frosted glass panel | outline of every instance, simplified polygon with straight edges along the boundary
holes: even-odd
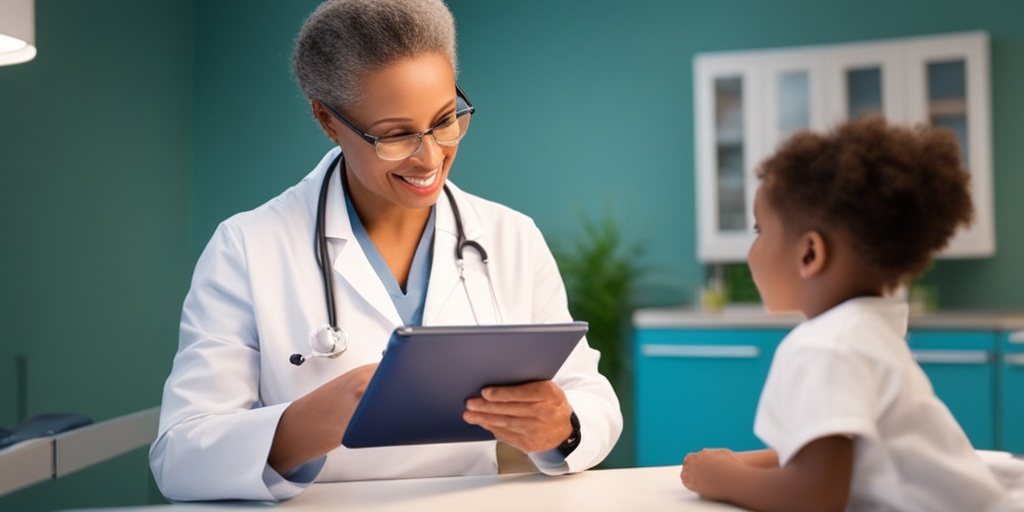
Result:
[[[715,79],[715,128],[717,163],[718,227],[722,231],[741,231],[745,229],[746,219],[744,185],[745,180],[744,171],[743,81],[741,77],[722,77]]]
[[[950,129],[956,134],[959,142],[964,163],[968,162],[966,80],[966,69],[964,60],[959,59],[954,61],[933,62],[927,63],[928,92],[928,104],[929,120],[933,125]]]
[[[795,71],[780,74],[778,79],[779,103],[778,107],[779,117],[779,131],[781,139],[785,140],[795,132],[808,129],[810,125],[810,96],[808,71]]]
[[[857,119],[866,115],[883,113],[882,72],[880,66],[867,68],[853,69],[847,72],[847,96],[848,106],[847,115],[849,120]]]

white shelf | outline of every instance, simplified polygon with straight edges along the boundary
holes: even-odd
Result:
[[[0,496],[47,480],[59,478],[149,444],[154,440],[157,434],[160,407],[148,409],[72,430],[52,436],[27,440],[0,450],[0,474],[4,475],[0,482]]]

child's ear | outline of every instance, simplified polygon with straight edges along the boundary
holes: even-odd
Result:
[[[827,248],[824,239],[820,233],[816,231],[810,231],[801,236],[800,242],[802,249],[799,268],[800,276],[804,278],[809,278],[820,274],[825,267],[829,256]]]

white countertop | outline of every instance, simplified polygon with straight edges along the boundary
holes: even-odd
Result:
[[[633,327],[641,329],[664,328],[771,328],[788,329],[794,327],[804,318],[800,314],[769,314],[758,305],[731,305],[718,312],[706,312],[683,307],[645,308],[636,310],[633,315]],[[934,312],[917,314],[911,314],[909,322],[911,328],[922,328],[978,330],[1024,331],[1024,311],[979,311],[942,310]],[[1018,334],[1024,342],[1024,332]]]
[[[480,511],[496,512],[534,510],[556,510],[562,512],[604,512],[641,511],[704,512],[741,510],[729,505],[703,500],[682,485],[679,477],[680,465],[669,466],[587,471],[578,474],[552,477],[539,474],[522,474],[371,481],[315,484],[303,494],[291,500],[272,505],[260,502],[209,502],[91,510],[110,510],[120,512],[212,512],[265,511],[271,508],[287,510],[329,510],[445,512]]]

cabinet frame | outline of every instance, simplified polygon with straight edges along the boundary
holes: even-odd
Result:
[[[715,78],[737,77],[741,80],[744,102],[750,102],[749,91],[758,89],[757,60],[746,56],[707,59],[695,58],[695,74],[710,77],[695,84],[695,114],[698,120],[698,126],[707,128],[695,130],[697,167],[706,171],[696,173],[696,195],[699,248],[710,251],[707,256],[714,258],[745,252],[750,243],[749,235],[753,221],[752,203],[755,190],[751,185],[756,185],[755,167],[757,155],[763,154],[764,149],[758,146],[761,141],[758,132],[761,122],[759,109],[743,108],[743,162],[746,229],[742,231],[723,231],[719,229],[720,219],[717,199],[719,187],[716,122],[716,101],[714,93]]]
[[[996,250],[993,193],[989,56],[989,36],[983,31],[867,42],[732,52],[701,53],[693,57],[695,136],[695,181],[698,260],[709,263],[743,262],[754,238],[752,204],[757,185],[756,166],[784,141],[777,126],[779,117],[777,77],[785,71],[805,70],[810,78],[810,130],[821,131],[847,119],[848,105],[846,71],[866,67],[880,68],[883,115],[896,124],[928,123],[927,63],[947,59],[961,59],[965,62],[967,164],[972,176],[972,197],[975,208],[975,221],[968,229],[960,229],[938,258],[980,258],[994,255]],[[743,160],[745,229],[720,230],[720,216],[714,80],[727,76],[741,77],[743,85]]]

